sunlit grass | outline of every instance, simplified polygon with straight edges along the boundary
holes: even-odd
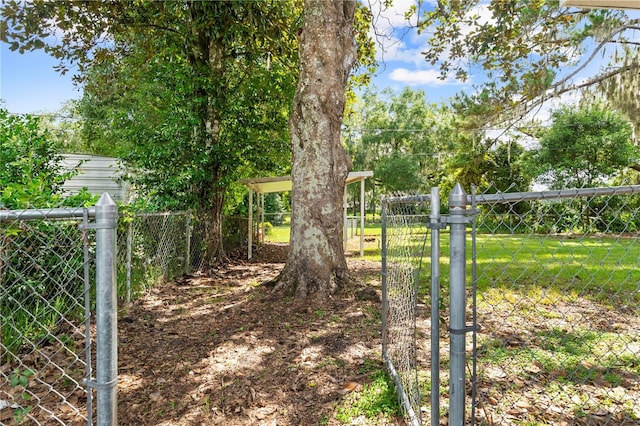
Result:
[[[364,384],[361,390],[352,393],[346,396],[340,403],[336,409],[335,418],[342,424],[356,424],[379,425],[394,424],[393,419],[400,415],[401,411],[392,380],[388,376],[385,371],[381,369],[375,372],[370,383]]]
[[[559,299],[570,301],[582,297],[608,304],[627,299],[637,305],[640,301],[639,285],[640,281],[640,246],[635,239],[583,236],[552,236],[524,234],[478,234],[476,239],[477,257],[477,289],[488,304],[513,303],[523,298],[539,304],[550,304]],[[416,225],[410,230],[400,227],[389,228],[387,232],[388,247],[388,262],[405,261],[417,268],[422,265],[420,284],[422,296],[427,294],[430,287],[430,254],[431,236],[426,227]],[[381,261],[382,229],[379,223],[365,224],[364,260]],[[448,288],[449,264],[449,234],[446,230],[441,233],[440,263],[442,288]],[[267,241],[281,243],[289,242],[289,225],[273,227],[266,237]],[[355,235],[348,242],[347,248],[355,258],[359,258],[360,235]],[[470,234],[467,240],[467,257],[471,259],[471,239]],[[471,276],[471,261],[467,266],[467,275]],[[424,256],[419,257],[424,247]]]
[[[638,306],[640,302],[640,246],[636,239],[627,239],[583,236],[578,238],[559,236],[525,235],[497,235],[479,234],[476,239],[477,276],[476,283],[480,302],[495,305],[502,303],[514,304],[524,302],[535,304],[552,304],[559,300],[570,302],[585,298],[607,306],[620,305]],[[441,250],[440,265],[441,287],[447,292],[449,276],[449,232],[443,232],[441,236]],[[420,294],[427,295],[430,287],[430,242],[427,238],[425,255],[422,259],[422,268],[420,278]],[[467,240],[467,268],[468,286],[471,287],[471,267],[472,245],[470,235]],[[420,259],[412,258],[414,267],[418,267]],[[416,243],[404,242],[407,247]]]
[[[288,243],[290,239],[290,225],[281,225],[279,226],[274,226],[270,228],[268,232],[265,236],[265,241],[269,242],[278,243]]]

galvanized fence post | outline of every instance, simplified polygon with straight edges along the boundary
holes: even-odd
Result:
[[[132,262],[133,240],[133,218],[127,224],[126,254],[126,299],[127,303],[131,302],[131,282]]]
[[[96,327],[97,331],[96,340],[96,383],[92,385],[97,389],[97,426],[115,426],[117,422],[117,291],[116,274],[117,206],[106,192],[96,204],[95,226],[96,230]]]
[[[431,238],[431,358],[431,426],[438,426],[440,423],[440,402],[439,387],[440,381],[439,332],[440,269],[440,197],[439,188],[435,187],[431,189],[431,211],[430,216]]]
[[[190,209],[186,213],[186,251],[185,256],[186,262],[185,273],[191,273],[191,259],[190,255],[191,241],[191,217],[192,213]]]
[[[382,328],[381,332],[382,338],[382,353],[387,354],[387,336],[388,332],[387,325],[387,312],[388,308],[387,291],[387,213],[387,202],[383,197],[381,208],[381,259],[382,257],[381,266],[381,284],[382,288],[381,319]]]
[[[459,182],[453,189],[449,196],[450,250],[450,396],[449,425],[454,426],[463,426],[465,419],[465,343],[466,323],[465,313],[466,307],[466,226],[467,219],[466,212],[467,196]]]

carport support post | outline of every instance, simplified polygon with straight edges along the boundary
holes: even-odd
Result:
[[[363,178],[360,182],[360,257],[364,257],[364,237],[365,215],[365,206],[364,202],[365,192],[365,182]]]
[[[467,220],[466,213],[467,196],[459,182],[453,189],[449,197],[450,251],[450,395],[449,426],[464,426],[465,416],[465,344],[466,322],[465,314],[466,306],[466,225]]]
[[[117,296],[116,273],[116,236],[118,211],[116,205],[108,194],[104,193],[96,204],[95,211],[96,247],[96,381],[94,386],[97,390],[97,426],[117,426]]]
[[[347,213],[348,215],[347,196],[347,185],[345,185],[345,188],[343,194],[343,239],[344,249],[346,250],[347,245],[348,241],[348,218]]]

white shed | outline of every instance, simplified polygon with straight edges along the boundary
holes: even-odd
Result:
[[[75,194],[86,187],[90,193],[100,195],[106,192],[116,201],[126,202],[128,198],[128,184],[123,178],[126,174],[126,169],[119,159],[112,157],[78,154],[62,154],[63,158],[62,165],[69,170],[79,167],[79,173],[64,183],[63,188],[66,194]]]

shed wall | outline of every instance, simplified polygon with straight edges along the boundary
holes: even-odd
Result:
[[[79,165],[80,173],[66,182],[63,186],[65,193],[70,194],[75,194],[82,190],[85,186],[91,194],[100,194],[105,192],[109,193],[114,200],[123,202],[127,201],[128,195],[128,184],[122,179],[126,174],[126,170],[117,158],[79,154],[63,154],[63,159],[62,164],[67,170],[71,170]]]

